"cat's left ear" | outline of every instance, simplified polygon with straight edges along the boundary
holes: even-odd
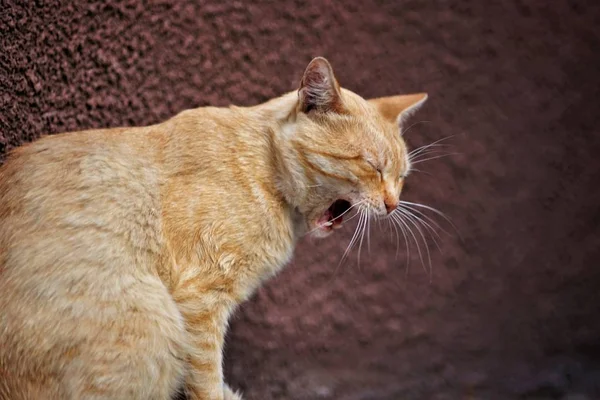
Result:
[[[427,93],[418,93],[416,94],[401,95],[377,98],[368,100],[368,101],[377,108],[381,115],[389,121],[394,122],[400,126],[424,104],[428,97]]]
[[[305,71],[298,91],[299,101],[299,111],[309,114],[313,112],[340,112],[342,109],[341,95],[340,94],[341,89],[334,75],[333,70],[329,62],[324,57],[316,57],[310,62]]]

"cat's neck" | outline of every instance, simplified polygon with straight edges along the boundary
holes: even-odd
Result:
[[[265,122],[264,132],[268,132],[272,135],[273,149],[272,156],[277,169],[273,180],[280,194],[292,208],[296,208],[299,199],[303,198],[306,187],[306,182],[300,178],[305,175],[298,170],[298,155],[293,142],[297,130],[296,119],[298,100],[298,92],[294,91],[252,108],[261,115],[261,119]]]
[[[246,183],[264,191],[266,198],[281,202],[284,207],[296,215],[298,201],[304,194],[305,185],[300,179],[293,142],[296,126],[295,120],[297,101],[297,92],[292,92],[259,105],[251,107],[208,108],[200,108],[183,112],[166,124],[171,126],[164,130],[167,136],[164,161],[167,176],[179,176],[189,174],[213,174],[202,179],[220,179],[232,182],[243,176]]]

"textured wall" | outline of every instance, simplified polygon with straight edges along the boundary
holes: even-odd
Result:
[[[232,385],[244,389],[249,399],[551,399],[600,398],[600,225],[599,101],[600,7],[597,1],[340,1],[155,1],[89,2],[0,0],[0,160],[6,151],[41,134],[88,128],[154,123],[183,109],[202,105],[255,104],[296,87],[305,64],[316,54],[331,60],[341,84],[367,97],[423,90],[430,92],[430,100],[413,122],[422,121],[406,135],[412,147],[448,136],[458,155],[419,164],[429,174],[415,173],[409,181],[405,199],[431,204],[449,214],[463,237],[446,236],[432,253],[432,273],[424,271],[413,245],[408,268],[403,247],[396,259],[396,238],[388,231],[373,230],[370,256],[363,250],[360,268],[354,260],[335,270],[352,232],[349,228],[327,240],[301,243],[292,265],[241,308],[232,321],[225,370]]]

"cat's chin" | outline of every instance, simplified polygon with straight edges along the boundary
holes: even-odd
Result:
[[[311,236],[318,239],[325,238],[333,234],[333,230],[329,229],[330,230],[319,227],[316,228],[311,231]]]

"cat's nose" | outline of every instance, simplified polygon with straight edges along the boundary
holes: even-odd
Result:
[[[385,200],[384,203],[388,214],[392,213],[397,207],[398,206],[398,202],[396,201]]]

